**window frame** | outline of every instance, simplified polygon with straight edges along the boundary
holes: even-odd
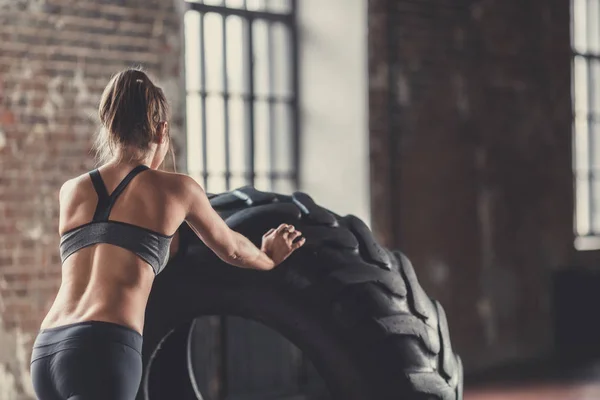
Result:
[[[570,0],[570,26],[572,115],[572,131],[574,191],[574,220],[575,248],[581,251],[600,250],[600,228],[595,221],[600,215],[599,204],[594,200],[600,200],[594,194],[595,187],[600,186],[600,167],[595,167],[594,152],[595,141],[600,140],[595,134],[600,132],[600,109],[594,109],[594,103],[600,103],[600,90],[593,85],[594,80],[592,69],[595,63],[597,69],[596,73],[600,71],[600,21],[594,30],[598,37],[594,39],[596,43],[596,49],[590,50],[591,36],[594,32],[590,30],[588,13],[589,5],[586,0],[585,27],[584,31],[585,43],[584,49],[578,48],[579,42],[583,39],[577,35],[583,33],[577,30],[576,23],[582,23],[578,19],[575,2],[582,0]],[[585,108],[580,109],[577,101],[579,94],[577,83],[579,79],[577,72],[578,59],[585,63]],[[581,121],[585,121],[585,131],[580,133],[578,126]],[[581,154],[585,152],[585,161],[582,167]],[[600,20],[600,4],[596,7],[598,12],[597,16]],[[594,78],[600,83],[600,74]],[[579,142],[583,139],[584,143]]]
[[[297,9],[297,0],[290,0],[290,9],[288,13],[282,13],[265,10],[248,10],[247,0],[243,0],[243,8],[234,8],[226,6],[224,0],[218,5],[204,4],[203,2],[186,0],[183,15],[190,11],[196,11],[201,15],[200,38],[201,86],[199,90],[190,90],[185,79],[187,72],[184,60],[184,93],[186,105],[190,92],[199,93],[201,107],[199,111],[202,115],[200,132],[202,147],[202,169],[199,177],[206,190],[210,191],[209,180],[215,173],[210,171],[208,161],[206,103],[211,91],[206,89],[206,77],[204,21],[206,14],[213,13],[223,17],[222,66],[223,85],[221,96],[223,103],[225,154],[225,167],[224,178],[226,191],[231,190],[231,169],[229,127],[229,100],[231,95],[227,83],[227,39],[226,18],[232,16],[240,17],[244,22],[244,57],[246,57],[244,75],[251,78],[246,82],[248,93],[242,96],[247,105],[245,120],[245,169],[243,174],[247,185],[254,186],[256,178],[256,116],[255,105],[259,99],[268,103],[268,121],[269,165],[267,176],[272,191],[276,180],[281,179],[288,180],[293,190],[298,190],[300,183],[300,153],[299,82],[298,59],[299,55]],[[270,28],[274,23],[284,24],[289,33],[289,54],[291,58],[289,63],[290,85],[291,92],[288,99],[281,101],[272,91],[272,86],[267,96],[257,96],[255,89],[255,74],[253,58],[253,25],[258,20],[267,22]],[[291,171],[282,172],[277,170],[273,164],[273,154],[275,146],[274,118],[275,106],[282,103],[288,106],[290,123],[289,152],[292,158],[290,167]],[[272,72],[274,63],[272,52],[268,50],[268,68]],[[184,123],[186,137],[190,136],[186,114]],[[272,29],[268,29],[269,40],[272,40]],[[183,52],[187,51],[185,43],[185,28]],[[190,151],[186,141],[186,153]]]

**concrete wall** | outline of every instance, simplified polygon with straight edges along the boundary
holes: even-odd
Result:
[[[455,346],[464,358],[467,371],[552,351],[551,276],[553,269],[568,266],[573,257],[573,185],[571,161],[570,21],[569,2],[556,0],[523,2],[515,0],[437,1],[371,0],[369,9],[371,170],[373,223],[375,231],[386,245],[402,248],[413,261],[425,289],[446,307]]]
[[[298,0],[300,47],[300,78],[301,168],[301,190],[307,192],[320,204],[340,214],[355,214],[370,224],[369,177],[369,155],[367,101],[367,0]]]
[[[60,282],[60,262],[58,250],[58,191],[63,181],[93,168],[93,159],[88,153],[93,135],[97,127],[97,105],[103,88],[112,74],[125,67],[142,64],[163,86],[174,110],[172,125],[174,135],[179,138],[182,124],[180,72],[179,1],[84,1],[50,0],[44,1],[4,1],[0,7],[0,400],[17,400],[33,398],[29,376],[29,359],[32,342],[41,321],[54,298]]]

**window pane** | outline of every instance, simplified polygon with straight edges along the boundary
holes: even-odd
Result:
[[[268,103],[263,101],[256,101],[254,106],[255,118],[255,129],[254,133],[255,137],[255,171],[257,174],[266,174],[270,171],[269,146],[269,114]]]
[[[185,13],[184,19],[185,39],[185,65],[186,73],[185,77],[186,81],[186,86],[188,91],[196,91],[201,88],[200,79],[201,70],[200,55],[200,21],[201,23],[200,13],[193,11],[189,11]]]
[[[222,90],[223,76],[223,42],[222,31],[223,17],[215,13],[207,13],[204,17],[204,36],[206,76],[206,89],[210,92],[218,91]]]
[[[572,29],[573,35],[572,40],[574,49],[578,52],[583,53],[587,51],[587,25],[586,16],[587,0],[572,0],[573,7],[572,10]]]
[[[249,184],[248,180],[245,176],[239,175],[232,175],[230,182],[230,184],[231,190],[240,188]]]
[[[599,7],[598,0],[588,0],[587,17],[587,31],[588,35],[587,46],[587,51],[594,53],[600,53],[600,11]]]
[[[255,178],[255,182],[254,187],[259,190],[264,191],[272,191],[271,182],[269,177],[265,174],[262,173],[257,175]]]
[[[600,176],[594,174],[590,176],[591,190],[591,200],[592,208],[590,209],[591,219],[591,229],[594,234],[600,234]]]
[[[276,179],[274,183],[274,186],[273,191],[284,194],[292,194],[295,190],[293,181],[290,179],[286,179],[280,178],[282,179]]]
[[[279,13],[283,14],[290,13],[291,11],[291,1],[289,0],[266,0],[267,4],[267,7],[268,11],[275,13]]]
[[[588,37],[587,28],[587,0],[572,0],[572,30],[573,34],[572,41],[574,49],[580,52],[586,52],[588,47],[587,44],[587,35]]]
[[[200,175],[202,171],[203,165],[202,138],[202,124],[201,101],[201,96],[197,93],[191,93],[187,95],[186,108],[186,117],[187,149],[187,163],[188,173],[200,181]]]
[[[274,86],[272,91],[275,94],[289,97],[292,92],[292,81],[291,77],[292,67],[291,63],[292,59],[291,48],[291,42],[288,28],[283,24],[277,24],[271,25],[273,64],[273,72],[272,70]]]
[[[244,100],[239,97],[231,97],[229,104],[229,116],[230,154],[231,172],[235,175],[242,176],[247,172],[246,165],[247,161],[246,154],[246,119],[245,112],[246,108]],[[232,187],[237,187],[233,184],[232,182]]]
[[[246,62],[244,44],[246,43],[244,39],[244,22],[240,17],[234,16],[229,16],[226,21],[227,29],[227,75],[229,88],[229,92],[235,94],[247,93],[247,89],[245,83],[245,71],[248,67]]]
[[[588,112],[588,71],[587,60],[583,57],[578,56],[574,57],[573,74],[574,96],[574,106],[576,114],[586,115]]]
[[[575,129],[574,133],[575,139],[575,167],[576,171],[584,172],[588,170],[590,165],[589,155],[588,140],[589,135],[588,130],[588,118],[584,115],[576,116],[575,123]]]
[[[590,112],[596,115],[600,115],[600,60],[590,60],[589,69],[590,67],[590,76],[591,82],[589,82],[590,88],[589,86],[590,104],[591,108]]]
[[[280,172],[289,172],[293,171],[293,147],[291,117],[290,106],[285,103],[277,103],[274,105],[275,117],[274,135],[275,147],[275,151],[274,170]]]
[[[591,143],[587,143],[586,149],[591,149],[589,157],[590,157],[589,164],[590,168],[595,169],[600,169],[600,121],[592,121],[590,133],[591,137]]]
[[[238,8],[236,9],[244,8],[244,0],[226,0],[225,4],[226,4],[227,7],[232,8]]]
[[[226,190],[224,177],[225,169],[225,156],[224,127],[224,106],[222,96],[208,96],[206,101],[207,137],[207,168],[209,173],[209,177],[207,190],[213,192],[217,192]]]
[[[577,235],[584,235],[589,233],[590,226],[589,201],[589,182],[587,174],[577,174],[576,185],[576,223]]]
[[[268,23],[261,20],[256,20],[253,24],[253,48],[254,54],[253,58],[254,64],[254,90],[256,95],[261,96],[265,96],[269,94],[269,78],[270,72],[268,55],[269,57],[268,28]]]
[[[247,0],[246,3],[247,9],[253,11],[264,11],[266,6],[266,0]]]
[[[211,193],[218,194],[222,193],[227,191],[226,185],[226,181],[223,172],[218,173],[211,171],[207,181],[207,191]]]

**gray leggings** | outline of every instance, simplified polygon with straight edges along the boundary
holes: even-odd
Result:
[[[34,344],[31,361],[31,373],[34,389],[39,400],[134,400],[140,384],[142,373],[142,361],[141,357],[142,337],[139,333],[129,328],[114,323],[90,321],[43,330],[38,335]]]

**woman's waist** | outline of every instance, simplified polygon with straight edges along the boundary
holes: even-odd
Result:
[[[82,350],[89,349],[105,349],[108,351],[116,346],[129,348],[137,353],[141,355],[143,339],[140,333],[129,327],[111,322],[110,321],[83,321],[40,330],[33,346],[31,361],[51,355],[63,350],[76,349]]]
[[[104,304],[110,306],[115,303],[125,306],[129,303],[133,305],[146,302],[153,284],[154,275],[148,265],[140,262],[136,259],[122,260],[91,260],[83,258],[74,257],[65,262],[62,267],[61,284],[57,297],[73,304],[83,304],[85,308],[95,305]]]
[[[88,321],[103,321],[125,326],[142,333],[146,305],[149,294],[149,290],[123,288],[116,285],[109,287],[102,285],[90,284],[82,290],[63,283],[52,306],[42,324],[41,329],[48,329],[70,324]]]

